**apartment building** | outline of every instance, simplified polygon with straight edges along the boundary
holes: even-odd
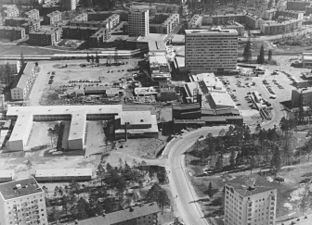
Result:
[[[149,9],[148,9],[145,7],[136,7],[131,7],[129,15],[128,20],[129,27],[128,28],[129,36],[147,36],[149,33]]]
[[[2,5],[1,13],[4,18],[9,18],[18,17],[19,15],[19,10],[16,5],[12,4],[8,5],[9,4],[6,4]]]
[[[101,11],[99,12],[94,12],[88,13],[88,21],[103,21],[107,24],[107,28],[111,29],[117,26],[120,22],[120,15],[116,14],[112,14],[109,12],[105,11]]]
[[[1,26],[0,27],[0,39],[7,39],[11,41],[12,41],[20,39],[24,39],[26,36],[25,29],[21,27],[2,26]]]
[[[40,20],[39,12],[40,11],[36,9],[32,9],[32,10],[25,12],[25,15],[28,19],[33,20]]]
[[[291,20],[281,22],[275,21],[266,21],[260,25],[260,29],[261,33],[265,35],[269,35],[282,34],[292,32],[298,29],[302,26],[302,20],[293,19]]]
[[[45,46],[53,46],[57,45],[58,42],[60,42],[62,34],[62,29],[57,27],[50,27],[52,28],[48,30],[32,31],[29,34],[29,38],[28,42],[30,45]]]
[[[106,214],[105,216],[101,216],[88,219],[79,221],[78,224],[81,225],[93,225],[97,224],[114,225],[123,225],[127,224],[136,225],[157,225],[159,224],[158,217],[160,210],[156,203],[148,203],[143,205],[131,207],[127,209],[121,210]]]
[[[263,177],[257,176],[253,178],[243,177],[239,177],[233,180],[229,183],[225,185],[225,194],[224,217],[224,225],[275,225],[276,215],[277,190],[273,187],[269,185],[268,181]]]
[[[48,25],[53,25],[51,26],[57,25],[61,20],[62,22],[62,13],[59,11],[54,11],[48,14],[44,17],[44,23]]]
[[[36,72],[34,67],[35,67],[34,63],[27,63],[22,74],[15,84],[13,84],[13,88],[11,90],[11,99],[14,100],[25,100],[28,96],[36,77]]]
[[[27,179],[19,180],[0,184],[0,225],[25,224],[29,224],[48,225],[46,209],[45,201],[44,192],[34,178]]]
[[[179,15],[180,14],[156,14],[154,18],[150,21],[150,26],[149,24],[150,29],[150,33],[154,33],[169,34],[173,32],[174,30],[178,25],[180,20]]]
[[[232,71],[236,69],[237,62],[238,40],[238,32],[235,30],[223,30],[216,28],[218,29],[204,30],[185,30],[185,64],[187,69],[192,73],[197,74],[195,73],[217,72],[228,72]]]
[[[76,9],[77,7],[77,0],[61,0],[60,2],[61,6],[61,9],[65,11],[71,11]]]

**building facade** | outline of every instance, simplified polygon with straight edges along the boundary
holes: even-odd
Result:
[[[19,180],[0,184],[0,225],[24,224],[29,224],[48,225],[46,208],[44,192],[34,178],[28,178],[30,179]]]
[[[48,14],[47,15],[44,19],[44,23],[48,25],[53,25],[51,26],[56,25],[61,21],[62,21],[62,15],[60,11],[54,11]]]
[[[149,33],[149,9],[143,8],[136,8],[132,7],[130,11],[128,21],[128,28],[129,36],[147,36]]]
[[[12,41],[20,39],[24,39],[26,36],[25,29],[21,27],[2,26],[1,26],[0,27],[0,39],[4,38],[9,40]]]
[[[223,30],[217,29],[215,30],[186,30],[185,41],[185,64],[187,69],[192,73],[220,72],[226,71],[228,72],[236,69],[237,62],[238,40],[238,34],[236,30]]]
[[[179,14],[156,14],[153,20],[151,21],[150,22],[150,33],[154,33],[169,34],[173,32],[175,28],[179,25],[180,17],[179,19]]]
[[[77,5],[77,0],[62,0],[60,1],[61,5],[61,9],[65,11],[71,11],[76,9]]]
[[[271,187],[259,186],[254,183],[256,181],[247,181],[241,178],[237,178],[233,180],[232,179],[231,183],[225,185],[225,194],[224,217],[224,225],[275,225],[276,215],[277,190]]]
[[[13,5],[6,5],[6,4],[2,6],[1,13],[4,18],[11,18],[18,17],[19,15],[19,10],[16,5],[12,4]]]
[[[61,40],[62,30],[61,28],[55,27],[49,30],[39,31],[31,31],[29,34],[29,38],[28,43],[32,45],[43,46],[55,46]]]

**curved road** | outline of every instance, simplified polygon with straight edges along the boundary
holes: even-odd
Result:
[[[187,151],[193,144],[197,140],[199,136],[203,135],[206,136],[209,132],[213,135],[217,135],[221,129],[226,129],[226,126],[220,126],[216,127],[206,127],[193,131],[186,133],[181,136],[170,141],[166,147],[163,153],[162,158],[167,158],[166,163],[167,173],[169,181],[170,188],[177,208],[177,213],[179,217],[183,219],[184,223],[187,225],[209,225],[207,221],[203,216],[202,210],[197,202],[198,198],[190,181],[186,173],[184,157],[183,153]]]

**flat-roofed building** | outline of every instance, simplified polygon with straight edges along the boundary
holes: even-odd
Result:
[[[151,33],[155,33],[168,34],[172,33],[177,26],[178,26],[180,21],[179,14],[156,14],[154,18],[149,22],[150,32]]]
[[[8,182],[13,180],[14,176],[15,175],[14,170],[0,170],[0,183]],[[2,137],[2,134],[1,135]]]
[[[45,200],[45,196],[44,192],[34,178],[26,179],[8,182],[0,184],[0,225],[24,224],[33,224],[48,225],[46,207]]]
[[[302,62],[303,68],[312,68],[312,53],[302,53]]]
[[[77,5],[77,0],[61,0],[60,2],[61,8],[62,10],[67,11],[71,11],[76,9]]]
[[[143,7],[135,6],[136,7],[131,7],[128,19],[128,30],[129,36],[148,36],[149,32],[149,10],[147,7]]]
[[[48,14],[44,17],[44,23],[48,25],[53,25],[51,26],[57,25],[61,20],[62,22],[62,14],[61,12],[57,10],[58,11],[54,11]]]
[[[14,100],[23,100],[27,99],[29,93],[35,80],[37,75],[37,71],[35,69],[35,64],[33,63],[27,63],[20,77],[13,86],[13,88],[11,88],[11,99]]]
[[[0,26],[0,39],[7,39],[11,41],[22,39],[24,39],[26,36],[25,29],[21,27],[5,26]]]
[[[312,89],[311,87],[309,88],[304,88],[292,90],[291,100],[292,104],[292,107],[299,107],[300,105],[300,101],[302,101],[302,105],[305,106],[311,106],[312,104]]]
[[[114,133],[123,134],[125,133],[123,126],[126,122],[129,126],[128,133],[134,136],[153,136],[158,135],[158,128],[156,116],[151,114],[150,111],[145,111],[141,112],[137,111],[123,111],[122,105],[97,105],[89,106],[40,106],[18,107],[9,107],[7,113],[7,117],[15,120],[16,122],[9,140],[7,144],[9,151],[17,151],[28,150],[27,145],[31,130],[33,121],[55,121],[64,120],[71,121],[70,124],[69,132],[67,141],[69,150],[85,149],[86,121],[89,120],[116,120]],[[146,127],[142,125],[148,122],[151,123]]]
[[[35,172],[35,177],[38,182],[72,182],[73,180],[78,181],[88,181],[92,179],[92,177],[93,173],[92,168],[66,168],[64,169],[37,169]]]
[[[28,19],[33,20],[40,20],[39,12],[40,11],[36,9],[32,9],[32,10],[25,12],[25,15]]]
[[[171,78],[171,69],[167,59],[166,54],[165,52],[150,52],[149,58],[149,62],[151,74],[152,79],[159,81],[163,81],[170,80]]]
[[[276,188],[269,184],[265,177],[256,176],[256,178],[239,177],[229,182],[225,185],[225,193],[224,216],[224,225],[275,225],[276,221],[276,214],[277,192]]]
[[[137,206],[136,206],[121,210],[105,214],[105,216],[101,216],[88,219],[79,221],[78,225],[124,225],[128,224],[135,225],[157,225],[159,224],[158,217],[160,210],[157,204],[155,203],[149,203]]]
[[[226,30],[216,29],[214,30],[186,30],[185,43],[185,59],[186,67],[192,74],[210,72],[228,72],[232,71],[236,69],[237,62],[238,48],[238,34],[236,30]]]
[[[38,31],[33,31],[29,32],[29,38],[28,43],[32,45],[45,46],[53,46],[57,45],[58,42],[60,42],[62,33],[62,29],[58,27],[49,27],[49,29],[42,29]]]
[[[306,7],[309,7],[307,6],[311,5],[311,1],[307,0],[288,0],[286,4],[287,11],[288,10],[305,11]]]

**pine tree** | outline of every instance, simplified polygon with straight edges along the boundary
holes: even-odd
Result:
[[[92,54],[91,56],[90,59],[91,57],[91,62],[94,63],[94,56]]]
[[[216,170],[222,170],[223,166],[223,156],[224,155],[220,154],[217,159],[215,167],[216,167]]]
[[[213,189],[211,181],[208,186],[208,188],[207,193],[209,197],[212,197],[213,195]]]
[[[265,59],[264,56],[265,58],[264,53],[264,49],[263,44],[260,49],[259,60],[259,64],[264,64],[265,60]]]
[[[248,62],[248,61],[252,59],[251,44],[250,40],[248,40],[245,46],[243,54],[244,61]]]
[[[268,53],[268,61],[271,61],[272,59],[272,50],[269,50]]]
[[[236,154],[234,150],[231,151],[230,160],[230,165],[231,167],[235,167],[236,163]]]
[[[98,65],[100,62],[98,53],[96,53],[95,60],[95,61]]]
[[[90,57],[88,53],[87,54],[86,58],[87,62],[90,62]]]

